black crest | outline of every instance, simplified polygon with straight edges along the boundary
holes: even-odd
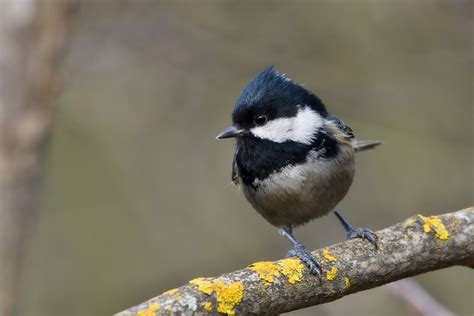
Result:
[[[253,117],[258,114],[264,114],[268,115],[270,119],[281,117],[291,117],[296,115],[298,109],[297,105],[310,107],[324,117],[328,117],[328,113],[322,101],[315,95],[290,79],[286,75],[279,73],[271,64],[255,77],[244,89],[235,103],[233,115],[233,121],[241,126],[246,127],[246,123],[251,122]]]

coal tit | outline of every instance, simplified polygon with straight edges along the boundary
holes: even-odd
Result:
[[[345,229],[347,238],[365,238],[376,245],[377,236],[369,229],[353,228],[334,207],[343,199],[352,183],[354,177],[355,163],[354,157],[356,152],[376,147],[381,142],[372,140],[362,141],[355,140],[353,131],[339,118],[327,111],[326,107],[317,96],[278,71],[270,65],[254,78],[241,93],[235,104],[232,115],[233,125],[225,129],[218,135],[216,139],[236,138],[236,150],[232,166],[232,181],[241,188],[247,200],[268,222],[279,228],[280,234],[286,237],[293,245],[287,256],[296,256],[306,264],[312,273],[320,277],[321,271],[319,262],[293,235],[293,228],[306,223],[333,210]]]

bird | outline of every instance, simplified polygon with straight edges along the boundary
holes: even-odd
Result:
[[[287,252],[287,257],[297,257],[308,267],[311,273],[321,278],[321,265],[306,247],[294,237],[293,230],[298,227],[333,211],[345,230],[347,239],[358,238],[366,239],[377,247],[377,237],[372,230],[365,228],[354,228],[343,216],[337,205],[346,195],[354,179],[355,167],[355,153],[377,147],[382,142],[377,140],[357,140],[352,129],[339,118],[328,110],[319,97],[271,65],[269,65],[249,82],[235,102],[232,114],[232,124],[216,136],[217,139],[236,138],[236,147],[232,165],[232,182],[239,187],[252,207],[271,224],[278,228],[278,232],[289,240],[293,247]]]

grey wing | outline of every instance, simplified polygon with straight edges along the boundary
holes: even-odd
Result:
[[[377,140],[356,140],[355,137],[354,133],[351,128],[344,123],[341,119],[336,116],[330,113],[329,120],[333,121],[336,125],[351,141],[352,146],[356,152],[364,151],[369,149],[373,149],[383,143],[382,142]]]
[[[328,119],[334,122],[339,129],[346,135],[347,135],[347,138],[353,139],[355,136],[353,130],[347,125],[338,117],[332,114],[329,114],[329,118]]]

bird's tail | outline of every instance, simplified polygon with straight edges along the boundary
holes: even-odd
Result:
[[[377,140],[353,140],[352,143],[352,147],[354,148],[355,152],[358,152],[367,150],[372,149],[382,144],[382,142]]]

